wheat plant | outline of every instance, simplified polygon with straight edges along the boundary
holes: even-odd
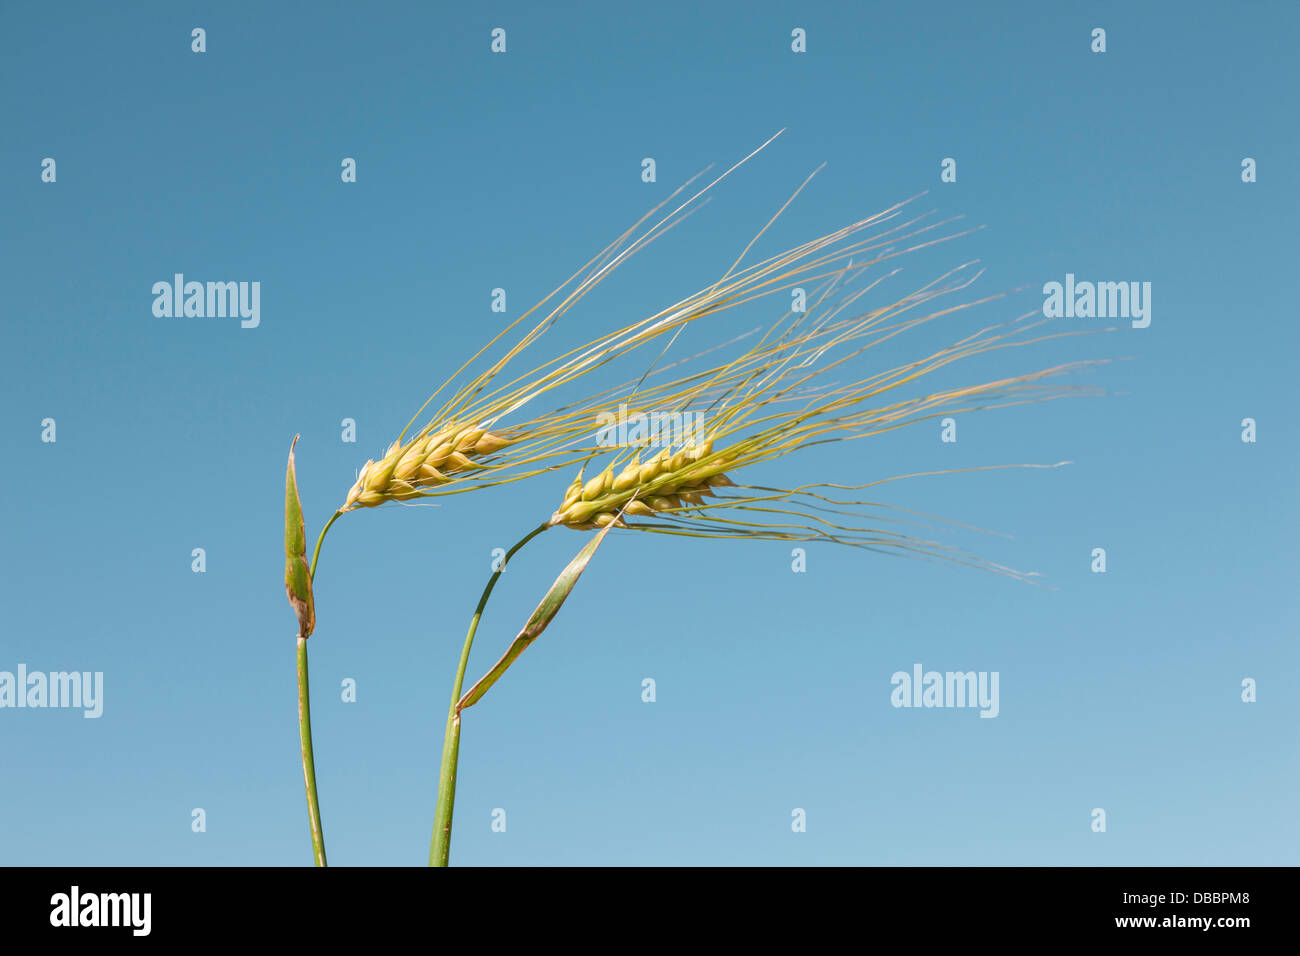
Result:
[[[1097,393],[1096,389],[1055,380],[1100,363],[1083,360],[1024,374],[897,399],[890,394],[948,365],[982,354],[1026,346],[1079,333],[1037,332],[1043,321],[1030,314],[1004,324],[983,328],[939,351],[847,383],[823,381],[828,372],[847,369],[849,361],[911,329],[998,296],[917,315],[910,314],[935,299],[966,288],[979,274],[966,277],[970,263],[892,304],[846,319],[841,315],[882,280],[834,299],[857,275],[849,265],[832,276],[806,312],[783,316],[760,340],[731,361],[636,398],[640,402],[666,398],[676,410],[703,403],[710,419],[707,438],[661,449],[645,458],[639,446],[616,450],[593,478],[577,472],[552,515],[510,549],[505,560],[550,527],[597,532],[557,579],[529,621],[492,668],[462,696],[462,682],[479,621],[503,567],[492,575],[472,616],[462,652],[445,733],[430,865],[448,865],[462,712],[479,701],[555,617],[606,534],[615,528],[692,537],[822,541],[953,561],[1028,581],[1030,574],[966,554],[939,542],[921,539],[881,525],[893,519],[870,520],[868,511],[888,509],[882,503],[838,496],[915,475],[884,476],[854,487],[818,482],[786,489],[737,483],[738,474],[815,445],[865,438],[942,415]],[[1001,465],[987,467],[1057,467],[1053,465]]]
[[[700,187],[703,171],[675,190],[538,303],[495,335],[429,396],[378,458],[364,462],[338,508],[322,526],[309,562],[292,446],[286,476],[286,590],[298,619],[299,729],[315,864],[326,864],[311,733],[306,641],[316,627],[315,576],[326,535],[342,515],[388,505],[409,505],[576,468],[577,473],[552,515],[511,548],[484,590],[462,646],[446,721],[430,864],[448,863],[461,711],[476,702],[553,618],[606,534],[614,528],[699,537],[761,537],[804,541],[821,540],[957,560],[1022,577],[1014,571],[887,529],[868,527],[862,509],[873,504],[828,494],[870,487],[808,484],[789,489],[737,484],[734,475],[812,445],[873,435],[943,413],[1050,399],[1078,390],[1050,382],[1084,362],[891,402],[885,395],[955,361],[1052,337],[1025,335],[1036,324],[1023,322],[983,330],[929,357],[843,384],[823,377],[864,352],[926,322],[989,299],[926,312],[929,302],[967,287],[978,274],[970,263],[887,305],[853,315],[855,304],[899,271],[876,268],[911,252],[967,234],[912,208],[916,197],[771,256],[743,265],[755,246],[814,177],[814,170],[758,230],[717,280],[653,313],[547,359],[525,364],[525,356],[591,291],[634,255],[700,209],[714,187],[770,144],[776,136]],[[461,693],[475,631],[501,571],[520,548],[547,529],[598,530],[564,571],[506,654],[468,693]],[[713,345],[689,359],[664,362],[682,332],[715,315],[801,287],[812,287],[808,308],[788,312],[730,360],[715,359],[747,336]],[[638,447],[612,449],[598,438],[600,426],[614,416],[701,408],[710,420],[708,436],[643,457]],[[534,409],[592,374],[663,338],[667,341],[639,375],[538,412]]]
[[[667,334],[677,335],[689,324],[746,303],[847,270],[857,271],[954,236],[937,232],[950,221],[930,222],[929,214],[907,215],[910,200],[740,270],[738,263],[808,182],[810,175],[743,250],[733,265],[715,282],[653,314],[519,372],[520,358],[587,294],[635,254],[700,209],[715,186],[769,145],[780,132],[700,188],[695,188],[708,169],[691,178],[598,253],[557,288],[486,343],[427,399],[380,457],[364,463],[339,507],[322,526],[309,562],[306,557],[306,540],[291,449],[286,494],[286,590],[300,622],[298,641],[299,724],[311,831],[317,865],[326,864],[312,753],[306,641],[315,625],[314,579],[326,535],[343,514],[393,503],[405,504],[518,481],[585,461],[600,451],[587,441],[596,423],[626,401],[626,383],[527,418],[524,407]],[[444,400],[420,428],[411,430],[440,395]],[[672,398],[671,390],[651,388],[645,397]],[[302,619],[302,608],[311,607],[310,627]],[[542,316],[526,329],[522,323],[538,313]]]

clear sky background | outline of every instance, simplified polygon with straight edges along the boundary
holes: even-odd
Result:
[[[104,716],[90,721],[74,710],[0,710],[0,862],[12,864],[310,864],[296,721],[293,618],[282,589],[283,471],[293,434],[310,538],[423,401],[471,352],[698,169],[733,163],[783,126],[785,135],[720,187],[710,205],[626,266],[558,326],[550,351],[638,319],[710,282],[809,171],[828,164],[757,250],[769,255],[929,189],[921,204],[984,230],[900,261],[899,294],[976,257],[988,269],[970,295],[1027,289],[894,345],[871,361],[895,363],[1042,305],[1043,282],[1079,279],[1152,282],[1152,323],[973,362],[954,382],[1083,358],[1130,357],[1086,377],[1111,395],[960,417],[956,444],[941,443],[938,423],[788,459],[748,476],[759,483],[850,482],[936,468],[1072,460],[1068,469],[979,472],[886,485],[885,500],[1013,536],[942,535],[988,558],[1041,573],[1050,590],[963,568],[810,545],[806,573],[792,573],[790,545],[613,534],[555,624],[464,721],[453,864],[1300,864],[1297,656],[1296,176],[1296,5],[959,3],[39,4],[0,5],[0,268],[3,272],[0,669],[103,671]],[[318,628],[310,642],[317,766],[331,864],[422,864],[427,856],[443,722],[462,634],[497,548],[507,547],[555,507],[568,473],[414,508],[395,505],[345,516],[329,535],[317,578]],[[493,662],[584,536],[556,529],[522,551],[497,589],[470,665],[471,679]],[[194,279],[261,282],[261,324],[153,317],[151,286],[179,271]],[[999,672],[1001,713],[890,707],[891,674],[924,668]],[[704,346],[778,316],[779,302],[691,331],[679,344]],[[492,288],[508,289],[507,316],[489,310]],[[492,28],[507,30],[507,53],[489,52]],[[342,158],[357,159],[358,182],[340,182]],[[957,159],[958,182],[939,182],[944,157]],[[207,30],[207,53],[191,53],[191,28]],[[1107,30],[1107,53],[1090,52],[1092,28]],[[1242,158],[1257,160],[1258,183],[1241,182]],[[793,28],[807,30],[808,53],[790,51]],[[657,183],[641,182],[642,158],[657,160]],[[42,419],[57,420],[57,443],[41,442]],[[41,182],[43,158],[57,160],[57,183]],[[191,549],[206,549],[206,573],[191,572]],[[356,419],[357,443],[341,441],[342,419]],[[1256,419],[1258,441],[1242,442],[1242,419]]]

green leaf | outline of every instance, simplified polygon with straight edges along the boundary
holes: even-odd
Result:
[[[563,605],[607,533],[615,525],[609,524],[581,549],[555,581],[527,622],[505,653],[489,671],[463,695],[457,706],[458,712],[478,702],[490,688],[533,641],[537,639],[552,621]]]
[[[310,569],[305,556],[306,540],[303,514],[297,486],[294,456],[294,448],[299,436],[295,435],[288,457],[286,477],[285,506],[285,583],[287,595],[299,622],[299,637],[304,639],[310,636],[316,626]]]

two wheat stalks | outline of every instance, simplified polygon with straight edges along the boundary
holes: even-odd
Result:
[[[717,282],[659,312],[509,378],[505,370],[615,268],[692,213],[710,189],[768,145],[771,140],[651,223],[652,219],[694,184],[699,175],[669,196],[537,305],[493,338],[424,404],[380,459],[367,461],[340,506],[321,531],[309,564],[291,448],[286,489],[286,589],[299,620],[298,653],[300,735],[315,863],[326,865],[311,738],[306,643],[315,625],[313,582],[323,540],[337,518],[352,511],[452,494],[533,478],[564,467],[578,467],[553,513],[514,545],[487,584],[472,617],[455,676],[445,732],[430,864],[448,863],[462,710],[478,701],[554,618],[607,533],[617,528],[685,536],[820,541],[941,558],[1024,579],[1029,575],[885,528],[866,516],[888,506],[829,493],[860,490],[908,476],[890,476],[857,486],[811,483],[788,489],[736,484],[737,472],[813,445],[863,438],[944,414],[1097,392],[1053,381],[1098,363],[1079,362],[912,398],[891,399],[888,394],[966,357],[1030,345],[1065,334],[1029,334],[1042,323],[1022,318],[980,331],[924,358],[842,384],[823,379],[869,350],[923,324],[996,297],[920,314],[923,306],[971,285],[970,263],[890,304],[850,315],[856,303],[895,273],[886,273],[860,288],[850,289],[870,267],[964,233],[929,235],[948,222],[924,223],[925,216],[906,217],[907,202],[741,269],[747,253],[809,181],[802,183]],[[674,366],[644,371],[640,378],[522,421],[513,420],[524,407],[670,333],[669,346],[687,326],[723,311],[802,285],[814,287],[805,310],[785,313],[759,340],[727,361],[671,376]],[[595,534],[566,568],[505,654],[466,694],[461,690],[478,624],[506,561],[533,538],[556,526]],[[642,448],[605,448],[590,437],[611,412],[707,409],[711,420],[707,437],[642,457]],[[556,299],[554,306],[485,369],[456,384],[458,378],[531,315]],[[450,394],[424,425],[407,437],[416,420],[444,391]],[[583,472],[598,458],[609,459],[589,478]]]

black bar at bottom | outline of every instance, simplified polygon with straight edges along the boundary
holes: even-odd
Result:
[[[34,937],[76,936],[79,943],[143,938],[213,943],[286,938],[333,946],[348,938],[377,941],[411,934],[437,948],[470,932],[486,944],[518,934],[539,942],[600,933],[611,945],[621,937],[627,945],[666,945],[676,938],[662,935],[679,929],[743,939],[786,928],[799,932],[846,931],[865,945],[878,930],[917,932],[927,940],[1128,937],[1144,942],[1201,938],[1229,945],[1260,931],[1286,932],[1293,868],[1096,868],[554,869],[489,869],[305,868],[0,868],[0,923],[7,944]]]

